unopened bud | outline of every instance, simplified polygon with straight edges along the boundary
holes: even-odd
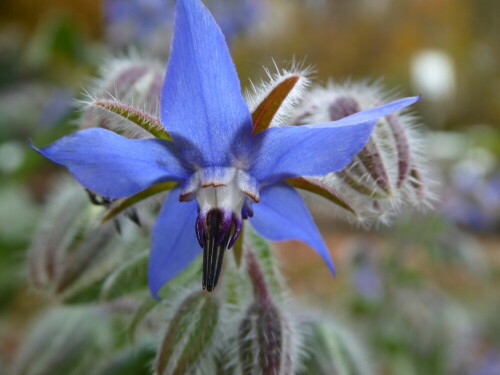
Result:
[[[401,204],[418,206],[428,198],[423,170],[420,139],[414,130],[411,117],[403,114],[390,114],[379,119],[367,144],[342,171],[330,174],[319,179],[323,183],[339,191],[352,206],[360,219],[383,219],[398,209]],[[317,88],[308,93],[295,117],[296,124],[334,121],[361,111],[384,104],[384,96],[378,88],[360,84],[342,86],[332,85],[326,89]]]
[[[106,360],[102,353],[108,353],[113,351],[116,342],[116,338],[113,332],[112,315],[106,310],[96,306],[88,307],[74,306],[56,308],[45,312],[35,323],[21,343],[21,347],[13,368],[12,375],[74,374],[78,368],[78,373],[92,374],[97,367]]]
[[[181,302],[173,318],[170,323],[159,350],[155,365],[155,373],[159,375],[179,375],[190,373],[204,356],[207,352],[216,347],[215,342],[215,337],[217,325],[219,318],[219,302],[213,295],[202,291],[198,291],[191,294]]]
[[[243,374],[267,374],[271,375],[292,374],[295,360],[293,333],[291,325],[284,312],[270,295],[263,272],[257,259],[252,251],[247,249],[246,253],[247,269],[254,292],[255,301],[250,305],[240,323],[238,341],[240,365]]]
[[[81,291],[101,280],[128,256],[121,245],[120,239],[112,225],[98,226],[99,215],[102,209],[91,205],[85,192],[76,182],[61,182],[46,205],[45,212],[28,253],[28,273],[31,284],[41,291],[54,294],[64,299],[72,298]],[[127,230],[127,240],[136,244],[138,239],[136,230]],[[97,288],[94,295],[96,299],[99,293]]]

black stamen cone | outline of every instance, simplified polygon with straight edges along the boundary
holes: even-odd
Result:
[[[213,209],[207,214],[206,221],[206,228],[208,228],[208,234],[206,229],[203,234],[203,274],[202,285],[204,289],[210,292],[214,290],[217,284],[221,272],[224,255],[229,241],[231,237],[232,227],[233,227],[232,223],[224,223],[223,213],[218,209]]]

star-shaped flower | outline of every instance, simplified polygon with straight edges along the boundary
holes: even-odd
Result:
[[[225,251],[233,246],[240,233],[243,220],[249,219],[254,229],[265,238],[275,241],[296,239],[304,241],[319,253],[333,273],[334,267],[326,247],[300,195],[283,180],[305,176],[320,176],[342,169],[364,147],[378,118],[417,102],[418,97],[406,98],[332,122],[299,126],[263,127],[251,114],[242,96],[239,81],[224,38],[214,19],[199,0],[178,0],[176,4],[174,35],[161,97],[161,134],[168,134],[171,139],[128,139],[108,130],[97,128],[78,131],[38,150],[40,154],[67,168],[84,187],[111,199],[128,197],[168,181],[177,182],[164,203],[154,226],[149,264],[149,288],[155,297],[161,287],[185,268],[203,251],[203,287],[211,291],[217,284]]]

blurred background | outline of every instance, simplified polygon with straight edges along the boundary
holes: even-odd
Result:
[[[500,2],[496,0],[254,0],[226,1],[206,0],[227,38],[244,88],[264,77],[263,66],[287,67],[294,59],[314,67],[314,83],[383,79],[384,86],[405,96],[423,93],[423,100],[415,107],[422,127],[426,132],[427,151],[434,183],[434,210],[402,213],[391,225],[365,230],[350,226],[321,211],[316,217],[337,265],[338,276],[332,280],[322,262],[304,245],[295,243],[276,245],[289,283],[304,304],[315,306],[351,333],[369,357],[374,374],[457,374],[500,375],[500,35]],[[42,146],[74,130],[79,113],[74,107],[102,63],[111,57],[125,55],[133,51],[167,61],[172,25],[172,0],[1,0],[0,9],[0,368],[11,363],[29,327],[28,322],[52,302],[31,291],[26,281],[26,254],[48,195],[65,171],[44,159],[28,148],[29,139]]]

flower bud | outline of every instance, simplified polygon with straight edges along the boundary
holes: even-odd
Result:
[[[282,353],[283,347],[283,330],[282,319],[280,313],[274,304],[264,305],[257,302],[251,305],[240,324],[239,331],[239,354],[242,372],[244,374],[287,374],[282,369],[282,359],[286,356]]]
[[[215,335],[219,318],[219,302],[213,295],[202,291],[198,291],[191,294],[180,303],[175,314],[170,323],[159,350],[155,365],[155,373],[159,375],[178,375],[190,373],[204,356],[211,350],[215,348]]]
[[[278,303],[273,300],[269,292],[265,277],[254,253],[247,248],[246,252],[247,270],[254,292],[254,301],[248,308],[239,325],[239,331],[238,342],[240,365],[243,374],[269,374],[276,375],[293,373],[296,359],[294,333],[291,323]]]
[[[429,198],[420,137],[414,129],[412,117],[405,114],[390,114],[379,119],[369,140],[365,146],[343,170],[317,179],[340,192],[350,203],[361,220],[379,219],[384,220],[404,204],[419,206]],[[294,122],[298,124],[334,121],[361,111],[376,107],[386,102],[385,96],[378,87],[361,84],[340,86],[331,84],[328,88],[316,88],[307,94],[300,108],[296,113]]]
[[[51,293],[66,299],[74,296],[90,287],[107,276],[109,272],[129,256],[130,252],[125,250],[120,238],[112,225],[99,225],[98,217],[102,209],[89,204],[88,198],[84,190],[72,182],[62,182],[49,200],[43,217],[28,253],[28,273],[31,284],[41,291]],[[141,239],[137,235],[137,231],[131,228],[123,236],[128,243],[133,243],[135,250]],[[99,294],[97,287],[92,298],[96,298]],[[143,246],[147,247],[145,240]]]

